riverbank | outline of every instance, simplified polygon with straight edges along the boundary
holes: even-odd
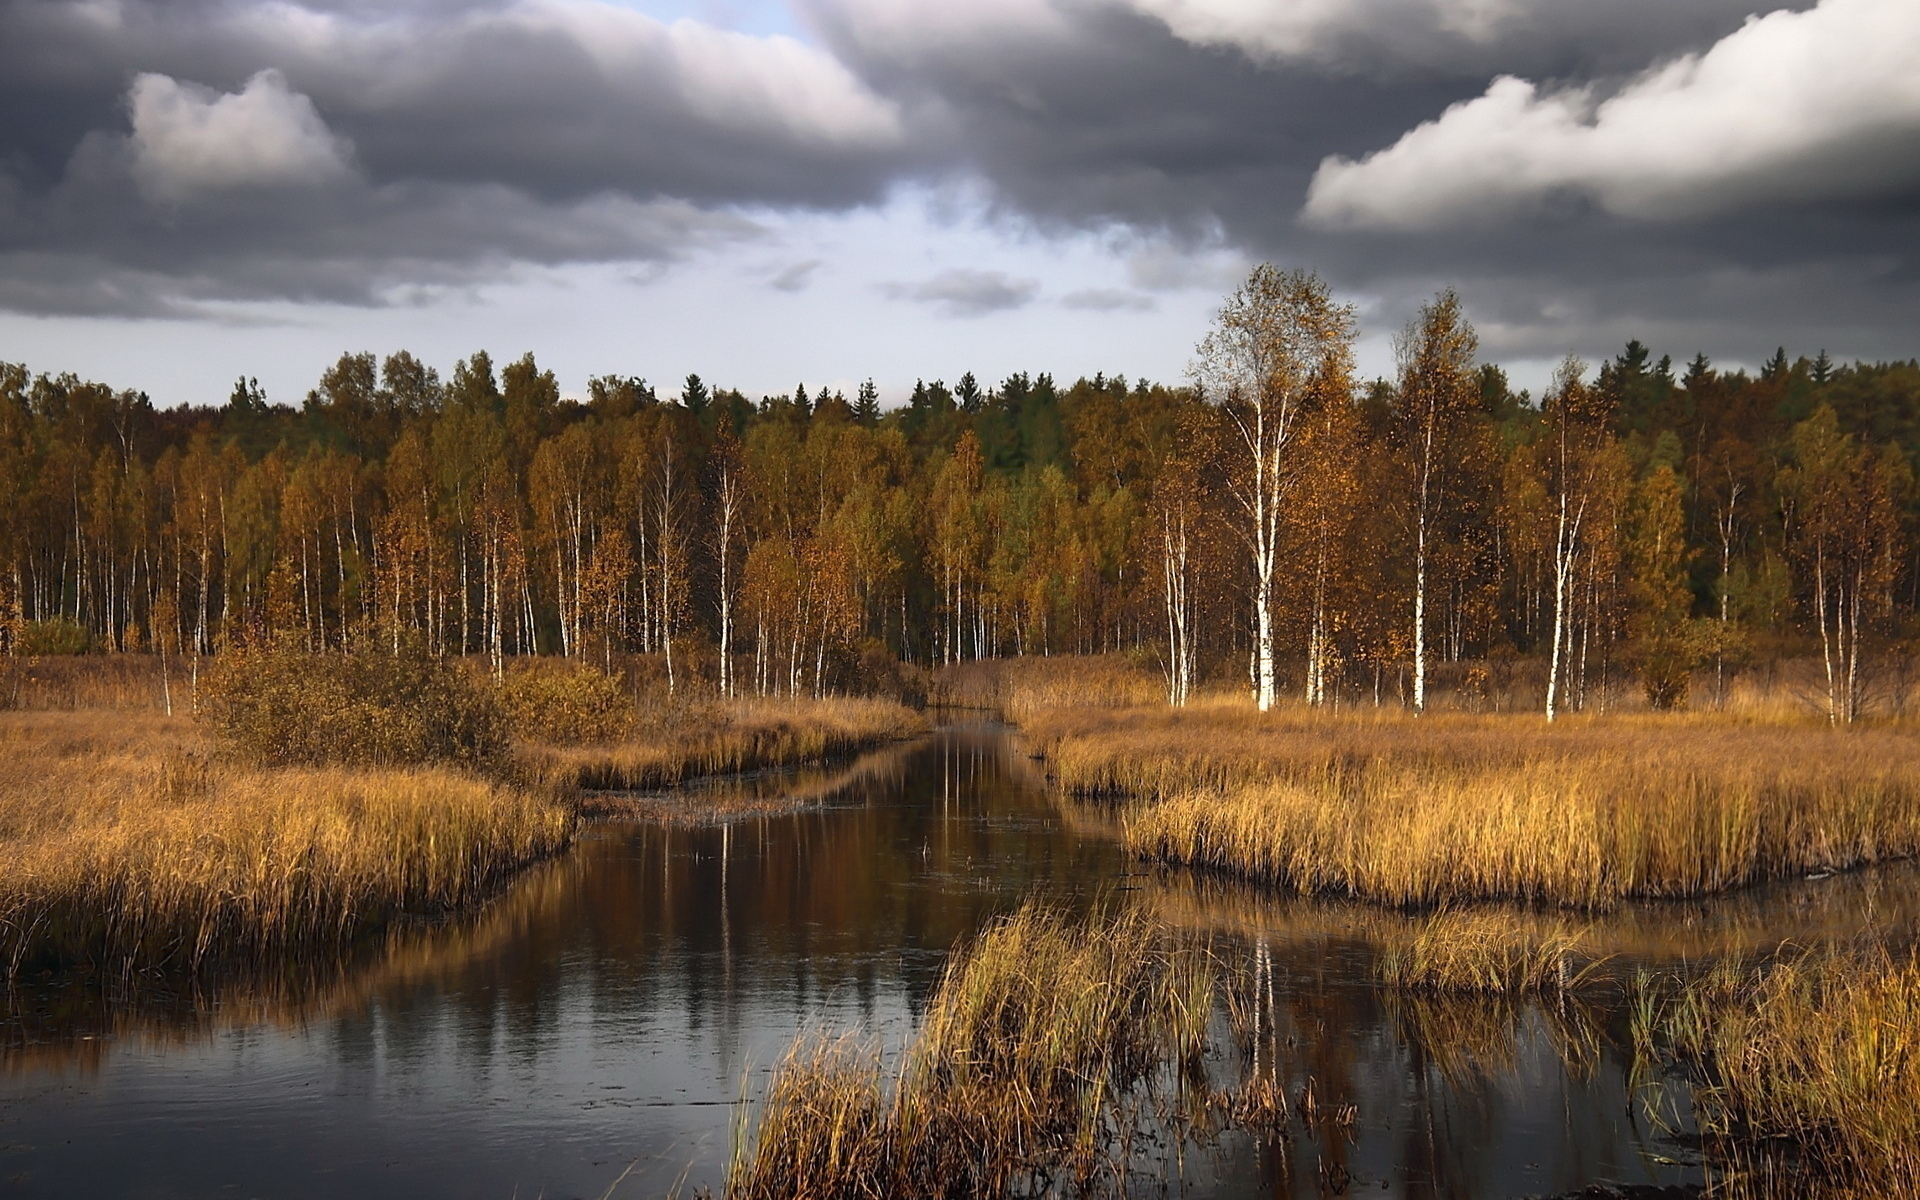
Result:
[[[491,895],[515,872],[566,845],[575,817],[559,796],[447,767],[257,769],[217,758],[185,717],[82,711],[0,714],[0,752],[9,764],[0,794],[0,951],[10,975],[52,966],[85,965],[115,973],[193,971],[227,960],[262,962],[332,949],[402,913],[447,912]]]
[[[114,975],[196,973],[218,966],[256,968],[329,954],[404,915],[439,915],[483,902],[522,870],[568,846],[579,818],[602,810],[596,788],[660,788],[705,776],[821,762],[921,732],[919,714],[885,701],[774,699],[645,706],[612,690],[628,707],[614,740],[566,745],[511,737],[515,713],[477,671],[445,661],[304,655],[273,651],[210,662],[198,679],[134,656],[8,663],[10,709],[0,710],[0,750],[9,766],[0,783],[0,961],[8,975],[77,966]],[[533,663],[545,674],[585,672]]]
[[[785,767],[816,765],[919,735],[928,729],[924,717],[905,706],[886,700],[846,698],[758,697],[700,703],[636,726],[610,739],[570,745],[519,741],[514,751],[532,778],[549,785],[585,792],[659,791],[697,778]]]
[[[1604,910],[1626,898],[1694,896],[1728,891],[1766,880],[1902,859],[1920,852],[1920,741],[1903,725],[1835,731],[1812,719],[1653,715],[1566,718],[1550,726],[1534,715],[1409,714],[1395,709],[1331,713],[1291,705],[1262,715],[1246,704],[1221,700],[1185,708],[1060,706],[1027,710],[1022,726],[1059,786],[1071,796],[1123,805],[1126,843],[1142,859],[1236,874],[1274,887],[1416,906],[1466,900],[1509,899]]]

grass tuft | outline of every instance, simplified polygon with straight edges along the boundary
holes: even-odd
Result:
[[[83,793],[59,816],[21,813],[22,793],[10,788],[0,817],[15,835],[0,844],[0,947],[9,975],[37,967],[82,964],[118,972],[196,970],[228,960],[268,961],[335,948],[401,913],[440,912],[472,903],[494,892],[514,871],[563,847],[571,836],[573,816],[563,805],[534,793],[444,768],[313,769],[261,772],[178,752],[104,763],[81,760],[34,772],[41,780],[66,779]]]
[[[1599,964],[1583,955],[1579,930],[1557,922],[1543,926],[1502,908],[1460,911],[1440,910],[1424,920],[1403,940],[1390,944],[1378,961],[1377,976],[1387,986],[1420,991],[1490,994],[1574,992],[1596,981]]]
[[[777,1070],[752,1138],[743,1138],[725,1188],[733,1200],[774,1200],[793,1197],[1037,1194],[1066,1181],[1085,1191],[1126,1156],[1156,1082],[1190,1077],[1202,1054],[1213,1007],[1213,970],[1206,951],[1176,944],[1165,929],[1134,912],[1090,922],[1075,922],[1043,907],[1029,906],[995,924],[952,958],[888,1098],[880,1055],[844,1041],[803,1040]]]
[[[1725,1176],[1727,1194],[1797,1194],[1866,1195],[1905,1197],[1920,1195],[1920,961],[1910,952],[1903,959],[1881,946],[1801,953],[1752,967],[1730,964],[1690,982],[1643,982],[1632,1011],[1635,1051],[1656,1065],[1687,1064],[1704,1080],[1693,1088],[1693,1108],[1717,1173]]]

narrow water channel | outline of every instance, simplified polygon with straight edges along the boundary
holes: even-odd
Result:
[[[896,1048],[909,1034],[952,944],[1036,895],[1064,906],[1141,902],[1259,968],[1294,1079],[1310,1077],[1323,1100],[1356,1106],[1353,1134],[1336,1146],[1235,1135],[1190,1157],[1185,1193],[1198,1196],[1543,1197],[1608,1184],[1697,1181],[1684,1145],[1629,1102],[1622,1013],[1535,1005],[1417,1003],[1376,988],[1367,942],[1344,931],[1340,907],[1280,901],[1139,869],[1098,825],[1063,816],[1015,740],[994,725],[958,725],[842,769],[763,780],[718,798],[743,814],[723,825],[620,820],[591,824],[569,854],[530,873],[486,910],[457,922],[399,931],[363,962],[332,977],[111,1010],[73,981],[45,980],[15,989],[0,1064],[0,1194],[27,1197],[603,1197],[642,1197],[720,1184],[738,1108],[797,1033],[856,1031]],[[1625,937],[1735,939],[1909,904],[1911,876],[1896,885],[1855,880],[1835,889],[1621,917]],[[809,798],[805,811],[768,816],[765,801],[797,789]]]

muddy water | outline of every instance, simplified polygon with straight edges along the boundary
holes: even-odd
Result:
[[[1594,1185],[1696,1181],[1684,1137],[1647,1120],[1628,1092],[1624,1015],[1605,1006],[1418,1002],[1371,983],[1382,916],[1344,906],[1287,902],[1136,868],[1097,821],[1063,816],[1013,738],[977,724],[871,756],[846,770],[764,779],[709,797],[736,815],[720,826],[671,820],[596,822],[568,855],[529,874],[486,910],[457,922],[400,930],[346,970],[193,996],[102,999],[80,981],[38,980],[11,996],[0,1068],[0,1195],[43,1197],[638,1197],[719,1182],[742,1097],[755,1096],[780,1051],[804,1030],[857,1030],[896,1048],[909,1034],[952,944],[1034,895],[1065,905],[1143,904],[1209,938],[1256,983],[1269,1047],[1291,1087],[1358,1111],[1350,1135],[1229,1136],[1187,1154],[1174,1190],[1200,1196],[1531,1196]],[[1804,884],[1712,904],[1630,911],[1608,921],[1624,953],[1651,958],[1913,920],[1911,871]],[[769,812],[792,794],[806,799],[804,812]]]

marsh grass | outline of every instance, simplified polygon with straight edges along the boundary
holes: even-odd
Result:
[[[1019,724],[1041,711],[1071,706],[1106,708],[1148,705],[1165,701],[1166,686],[1154,670],[1133,655],[1111,654],[1085,656],[1029,657],[961,662],[944,666],[935,673],[929,692],[929,702],[957,707],[996,710]]]
[[[256,963],[333,950],[402,913],[441,913],[485,898],[516,870],[565,846],[575,821],[569,809],[550,795],[446,767],[257,769],[219,758],[185,719],[82,711],[12,714],[0,719],[0,741],[10,768],[0,789],[0,955],[10,976],[45,967],[84,966],[112,973],[190,972],[241,959]]]
[[[198,974],[212,967],[257,969],[299,958],[328,955],[401,915],[446,913],[487,898],[515,873],[568,844],[581,786],[662,787],[691,776],[818,761],[919,731],[919,717],[896,704],[858,701],[752,702],[685,712],[628,740],[598,745],[525,744],[508,755],[504,706],[482,674],[461,663],[418,655],[310,655],[279,646],[227,653],[203,678],[201,718],[169,717],[151,706],[104,704],[138,696],[155,681],[144,665],[105,659],[53,670],[74,703],[0,713],[0,748],[9,764],[0,781],[0,958],[8,973],[79,966],[121,977],[143,972]],[[581,672],[526,670],[569,683]]]
[[[656,792],[585,792],[575,800],[582,815],[639,818],[656,824],[687,827],[712,826],[807,811],[845,800],[852,795],[868,796],[878,789],[903,787],[914,749],[906,743],[894,743],[861,753],[849,759],[696,780],[678,788]]]
[[[1389,942],[1378,960],[1376,975],[1387,986],[1420,991],[1493,994],[1527,993],[1550,994],[1583,991],[1602,983],[1604,962],[1585,950],[1581,929],[1562,922],[1540,922],[1502,908],[1439,911],[1418,922],[1406,937]]]
[[[1774,878],[1912,857],[1920,848],[1920,741],[1897,725],[1840,732],[1802,720],[1645,716],[1567,720],[1550,727],[1532,717],[1338,715],[1296,709],[1261,715],[1243,706],[1219,703],[1186,709],[1050,710],[1028,720],[1027,731],[1065,792],[1133,802],[1124,834],[1136,854],[1163,862],[1225,871],[1292,890],[1423,906],[1471,899],[1515,899],[1601,910],[1630,897],[1689,897],[1725,891]]]
[[[1830,1195],[1920,1196],[1920,958],[1879,945],[1791,953],[1759,964],[1730,961],[1698,978],[1644,980],[1633,1008],[1633,1041],[1640,1060],[1654,1068],[1682,1063],[1696,1074],[1691,1103],[1726,1195]]]
[[[952,958],[890,1088],[879,1050],[841,1039],[803,1038],[776,1071],[755,1127],[739,1135],[725,1193],[737,1200],[807,1197],[978,1196],[1124,1188],[1136,1136],[1171,1104],[1205,1105],[1211,1101],[1199,1068],[1214,1007],[1214,964],[1205,948],[1172,940],[1165,928],[1132,911],[1091,921],[1076,921],[1031,905],[993,925]]]
[[[178,712],[192,710],[192,662],[173,655],[164,667],[158,655],[121,653],[44,657],[0,655],[0,711],[108,709],[118,711],[163,710],[170,694]]]
[[[644,791],[668,788],[697,777],[820,763],[925,732],[924,718],[891,700],[772,698],[703,704],[636,727],[621,739],[573,746],[523,742],[516,748],[531,777],[547,784],[581,790]]]

